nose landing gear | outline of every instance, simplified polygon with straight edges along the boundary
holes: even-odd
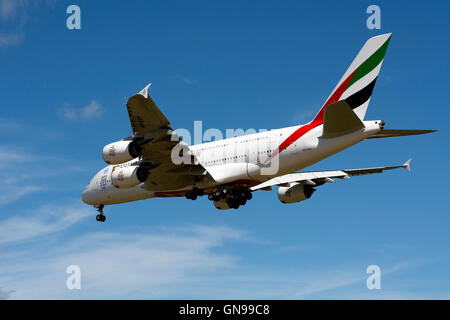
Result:
[[[105,222],[106,218],[106,217],[103,213],[103,211],[104,205],[99,205],[97,206],[96,207],[96,208],[99,213],[96,217],[96,220],[100,222]]]

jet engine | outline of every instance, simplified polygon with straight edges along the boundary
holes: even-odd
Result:
[[[142,146],[136,142],[132,141],[121,140],[107,145],[103,148],[102,155],[105,162],[109,164],[118,164],[126,162],[136,158],[142,155]]]
[[[148,171],[146,168],[139,166],[130,166],[122,167],[118,166],[113,169],[111,176],[111,180],[113,185],[118,188],[128,188],[136,186],[146,181],[148,176]]]
[[[294,203],[303,201],[309,199],[315,190],[312,186],[298,183],[299,184],[293,184],[288,187],[278,187],[278,196],[279,200],[283,203]]]

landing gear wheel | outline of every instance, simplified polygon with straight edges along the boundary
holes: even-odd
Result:
[[[232,189],[226,188],[226,187],[222,189],[222,193],[224,196],[228,196],[232,194]]]
[[[106,218],[106,216],[102,214],[98,214],[96,217],[96,220],[100,222],[105,222]]]
[[[218,201],[222,198],[222,194],[220,190],[218,190],[214,193],[215,197],[214,200],[217,201]]]
[[[194,187],[192,191],[193,193],[199,196],[203,196],[204,195],[204,191],[203,190],[196,187]]]
[[[228,197],[232,194],[232,190],[226,187],[223,188],[223,189],[219,191],[220,193],[220,198],[224,199]]]
[[[226,200],[227,205],[231,208],[236,209],[240,208],[238,207],[240,206],[238,201],[237,200],[232,198],[233,197],[228,197]]]
[[[192,191],[187,191],[189,192],[186,192],[185,196],[186,198],[191,200],[195,200],[197,199],[197,195],[196,193]]]
[[[103,211],[104,205],[100,205],[96,207],[98,212],[100,213],[96,216],[96,220],[100,222],[105,222],[106,218],[106,216],[104,216]]]

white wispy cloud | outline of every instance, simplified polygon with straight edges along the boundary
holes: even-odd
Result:
[[[0,0],[0,20],[2,31],[0,34],[0,47],[8,47],[16,45],[22,42],[25,36],[24,32],[24,28],[27,20],[27,13],[24,8],[30,3],[30,1],[24,0]]]
[[[43,189],[39,186],[32,183],[27,184],[22,181],[10,180],[12,177],[16,178],[17,176],[14,169],[21,169],[22,173],[24,166],[18,164],[28,163],[34,161],[38,161],[35,156],[25,152],[19,152],[10,146],[0,146],[0,178],[2,182],[0,186],[0,206],[16,201],[29,194]]]
[[[18,200],[27,195],[38,191],[42,191],[43,189],[42,187],[33,185],[23,185],[23,184],[19,186],[9,186],[6,188],[1,188],[0,190],[2,191],[0,195],[0,205],[4,205]]]
[[[5,190],[14,186],[23,186],[25,182],[28,183],[34,183],[43,179],[54,178],[59,178],[69,176],[71,176],[87,171],[88,169],[84,167],[73,165],[65,165],[61,167],[40,167],[37,169],[33,169],[25,171],[17,172],[12,175],[8,174],[0,174],[0,178],[3,179],[5,186]],[[65,160],[61,160],[62,163]]]
[[[16,17],[19,10],[22,7],[28,3],[30,3],[30,1],[26,0],[0,0],[0,19],[3,20],[9,20]]]
[[[0,284],[5,288],[15,291],[11,298],[22,299],[78,299],[103,298],[107,299],[128,298],[162,299],[166,298],[223,299],[305,299],[312,298],[357,284],[364,288],[367,275],[364,269],[340,267],[334,265],[313,269],[297,268],[293,271],[290,267],[279,266],[269,269],[255,265],[247,265],[237,253],[230,254],[225,248],[232,248],[235,243],[243,244],[249,241],[254,245],[247,233],[237,229],[224,226],[189,225],[180,227],[140,228],[131,232],[102,232],[88,233],[64,242],[60,247],[47,247],[39,256],[38,263],[30,252],[5,252],[1,257],[10,262],[0,270]],[[68,276],[65,272],[68,265],[78,265],[81,269],[81,290],[68,290],[64,284]],[[398,264],[383,271],[383,276],[403,270],[412,264],[407,262]],[[333,292],[329,297],[339,299],[340,295]],[[35,226],[42,228],[42,222]],[[29,250],[36,251],[36,247]]]
[[[85,206],[80,203],[75,202],[74,204],[48,205],[43,206],[35,210],[29,214],[25,214],[15,215],[9,218],[0,221],[0,244],[7,244],[19,241],[24,241],[66,229],[84,218],[93,214],[89,207]]]
[[[149,298],[168,297],[178,292],[182,295],[187,293],[186,287],[195,287],[196,283],[212,280],[217,271],[228,269],[234,266],[236,258],[228,254],[216,252],[215,249],[230,241],[241,240],[242,233],[231,228],[223,227],[189,226],[189,228],[164,229],[138,233],[132,232],[126,234],[106,232],[91,233],[72,240],[59,248],[48,250],[40,255],[39,263],[33,263],[33,259],[27,254],[17,258],[17,254],[10,260],[15,260],[0,270],[0,282],[3,287],[15,290],[13,298],[31,299],[36,298],[93,298],[97,297],[112,298],[122,297]],[[74,264],[80,266],[82,274],[82,290],[78,292],[65,289],[66,267]],[[8,252],[1,257],[8,260]]]
[[[174,79],[179,80],[183,82],[187,85],[192,85],[197,83],[197,81],[187,77],[180,75],[176,75],[171,77]]]
[[[7,47],[19,44],[23,39],[24,38],[24,34],[21,32],[17,33],[0,33],[0,47]]]
[[[31,152],[25,147],[18,147],[13,144],[9,145],[0,145],[0,179],[2,182],[0,185],[0,206],[12,203],[20,200],[31,193],[47,191],[52,188],[60,188],[47,183],[44,186],[43,181],[49,182],[47,180],[76,174],[87,170],[78,163],[72,164],[73,160],[61,158],[61,157],[44,154],[39,154]]]
[[[102,106],[93,99],[90,103],[80,108],[76,108],[72,107],[68,104],[65,104],[62,108],[58,109],[58,113],[65,118],[73,121],[78,120],[87,120],[100,117],[104,112],[104,110]]]
[[[1,118],[0,119],[0,129],[7,131],[11,131],[15,132],[19,131],[23,129],[23,126],[19,123],[15,121],[7,119]]]
[[[34,9],[37,8],[41,9],[54,6],[56,0],[0,0],[0,27],[2,31],[0,34],[0,47],[10,47],[21,43],[25,37],[25,28],[29,20],[29,16],[33,15],[33,19],[36,20],[36,16],[32,13],[35,13]]]
[[[87,105],[82,107],[81,110],[81,117],[85,119],[97,118],[103,114],[103,108],[94,100],[93,100]]]
[[[19,168],[17,164],[30,163],[36,164],[42,162],[55,161],[59,161],[62,159],[55,156],[44,154],[37,154],[29,151],[23,147],[18,147],[13,144],[7,145],[0,145],[0,175],[5,172],[10,173],[15,169],[20,169],[21,174],[25,174],[24,167]],[[31,168],[30,170],[35,170],[35,168]]]
[[[34,155],[29,153],[30,152],[21,151],[14,147],[9,145],[0,145],[0,169],[4,169],[14,164],[27,162],[38,161],[38,157]]]
[[[33,133],[33,137],[38,138],[41,140],[60,140],[64,138],[64,132],[59,129],[55,127],[42,125],[41,123],[35,122],[27,122],[22,119],[4,118],[0,118],[0,138],[7,138],[3,141],[19,140],[21,143],[14,145],[18,145],[22,146],[24,141],[25,137],[27,142],[31,131]]]
[[[0,147],[0,164],[3,168],[4,167],[10,163],[13,162],[23,162],[28,161],[25,154],[21,154],[13,151],[9,152],[4,148]]]

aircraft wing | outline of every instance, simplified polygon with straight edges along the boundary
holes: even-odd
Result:
[[[148,89],[151,84],[148,84],[144,89],[130,98],[126,104],[134,137],[135,136],[141,136],[158,129],[168,127],[170,123],[148,94]]]
[[[200,165],[196,157],[190,150],[188,146],[170,126],[170,123],[151,98],[148,93],[149,84],[140,92],[129,98],[127,104],[127,108],[133,133],[133,137],[129,138],[134,140],[142,146],[142,161],[151,168],[149,177],[145,183],[144,188],[151,191],[156,190],[170,190],[182,188],[195,182],[204,177],[209,177],[206,169]],[[177,155],[175,160],[188,159],[190,161],[179,162],[173,161],[172,154]]]
[[[410,164],[411,158],[403,164],[396,166],[378,167],[358,169],[352,169],[329,171],[305,172],[301,172],[289,174],[274,178],[250,188],[253,191],[268,188],[276,185],[281,186],[286,186],[292,183],[301,183],[314,186],[317,185],[321,185],[327,182],[335,182],[333,178],[348,179],[352,176],[355,176],[368,174],[381,173],[386,170],[390,170],[400,168],[404,168],[410,171]]]

